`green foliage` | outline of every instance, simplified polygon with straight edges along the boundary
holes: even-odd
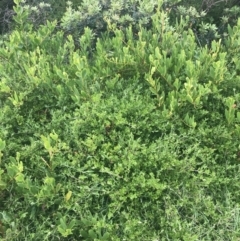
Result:
[[[31,10],[18,4],[15,9],[16,28],[2,42],[0,50],[0,226],[1,240],[176,240],[236,240],[240,237],[239,220],[239,153],[240,121],[239,102],[239,52],[240,20],[234,28],[229,25],[226,40],[212,41],[210,46],[200,46],[192,29],[186,29],[187,21],[183,19],[171,25],[169,14],[157,8],[151,17],[152,26],[137,25],[138,33],[131,25],[122,30],[113,21],[108,21],[108,30],[97,39],[95,50],[91,49],[95,31],[88,26],[80,37],[81,49],[76,48],[73,36],[57,30],[57,22],[48,21],[36,29],[29,19]]]
[[[36,30],[41,24],[46,24],[47,21],[57,20],[57,26],[63,30],[65,35],[72,34],[76,48],[82,47],[79,38],[84,33],[84,28],[88,27],[93,31],[95,39],[103,34],[107,29],[108,23],[115,25],[123,31],[131,25],[135,34],[139,31],[138,24],[144,25],[146,27],[150,28],[152,24],[151,16],[155,13],[158,8],[170,13],[171,24],[175,24],[176,16],[180,22],[181,17],[185,19],[185,29],[192,29],[199,44],[203,46],[206,44],[210,47],[213,40],[224,39],[227,34],[227,25],[230,24],[232,26],[236,24],[239,13],[239,5],[237,1],[216,0],[212,1],[206,1],[162,0],[142,1],[136,0],[132,1],[120,1],[116,0],[112,1],[107,0],[91,1],[67,1],[63,0],[57,1],[48,0],[41,2],[34,0],[21,1],[22,6],[29,10],[28,19]],[[5,33],[14,28],[14,23],[12,20],[14,13],[11,8],[13,5],[13,1],[6,3],[4,0],[2,4],[6,9],[2,11],[2,32]]]

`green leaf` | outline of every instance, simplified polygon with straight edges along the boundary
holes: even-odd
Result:
[[[94,240],[96,237],[97,239],[97,235],[91,228],[88,232],[88,233],[90,237],[90,238]]]
[[[48,151],[52,149],[51,144],[50,138],[48,137],[44,137],[46,136],[41,135],[41,139],[46,150],[48,150]]]

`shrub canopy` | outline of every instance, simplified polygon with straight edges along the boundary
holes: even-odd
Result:
[[[170,14],[159,6],[151,16],[151,27],[140,24],[122,29],[111,20],[106,21],[106,31],[96,38],[94,30],[87,26],[77,40],[80,46],[76,44],[76,37],[59,29],[57,21],[47,21],[36,29],[29,19],[31,11],[16,1],[14,21],[16,27],[1,40],[0,53],[0,236],[4,240],[237,240],[240,234],[238,217],[240,192],[239,185],[239,146],[240,128],[239,95],[240,85],[239,79],[240,61],[239,54],[240,20],[233,26],[228,25],[226,38],[212,41],[207,45],[199,44],[193,29],[187,27],[189,22],[183,18],[171,25]]]

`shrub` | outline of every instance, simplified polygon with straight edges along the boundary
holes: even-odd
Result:
[[[140,24],[137,38],[130,25],[123,31],[110,22],[108,26],[109,30],[97,39],[95,50],[91,52],[94,31],[87,27],[80,38],[81,48],[76,48],[73,37],[56,30],[57,22],[48,22],[36,30],[28,19],[30,12],[17,5],[15,19],[16,27],[2,43],[0,50],[0,124],[0,234],[4,240],[185,240],[236,240],[239,236],[239,155],[240,117],[239,110],[238,49],[240,20],[232,29],[229,25],[226,42],[212,41],[210,48],[199,46],[191,29],[186,29],[184,20],[173,26],[169,22],[169,15],[159,9],[152,16],[152,27],[148,29]]]

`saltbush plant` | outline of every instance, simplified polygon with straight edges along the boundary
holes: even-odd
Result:
[[[97,39],[95,49],[91,48],[95,31],[86,27],[79,39],[82,48],[76,48],[74,38],[57,29],[57,21],[49,22],[36,29],[27,21],[30,12],[16,1],[15,16],[16,28],[2,41],[0,49],[0,199],[0,234],[2,240],[177,240],[236,240],[240,237],[239,218],[239,177],[239,139],[240,135],[239,90],[239,53],[240,21],[233,27],[228,27],[228,38],[224,41],[212,41],[210,46],[199,46],[192,30],[185,27],[187,22],[183,19],[172,26],[169,22],[168,13],[159,7],[151,17],[152,28],[139,24],[137,34],[130,25],[124,31],[111,21],[107,22],[107,30]]]

